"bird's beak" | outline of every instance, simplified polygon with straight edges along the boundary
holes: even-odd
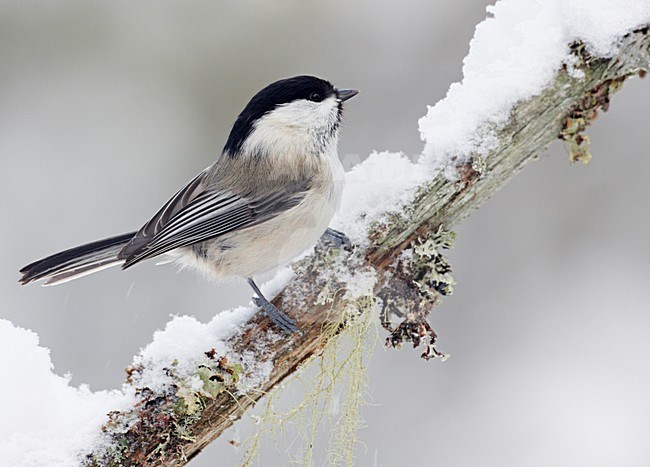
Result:
[[[340,90],[336,90],[336,95],[338,99],[342,102],[347,100],[353,97],[359,93],[359,91],[358,90],[348,89],[338,89]]]

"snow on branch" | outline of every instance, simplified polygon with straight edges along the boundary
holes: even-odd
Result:
[[[567,6],[562,1],[502,0],[488,10],[493,16],[479,25],[464,64],[464,81],[452,85],[446,98],[430,109],[419,125],[426,147],[416,164],[402,154],[376,153],[348,173],[345,199],[333,227],[346,232],[355,246],[345,250],[323,241],[311,253],[283,271],[263,291],[275,297],[274,303],[296,319],[303,334],[280,335],[252,305],[219,314],[207,324],[186,316],[174,318],[135,359],[122,391],[96,393],[70,387],[64,379],[52,374],[46,350],[38,347],[35,335],[0,320],[0,338],[15,345],[25,357],[34,359],[32,382],[41,392],[45,387],[50,409],[44,411],[43,432],[35,435],[34,428],[16,419],[14,424],[24,431],[11,434],[10,443],[0,440],[2,451],[12,463],[29,465],[30,459],[67,460],[75,457],[87,465],[183,465],[245,413],[254,404],[296,371],[359,316],[379,310],[389,346],[420,345],[425,358],[441,357],[435,346],[435,334],[425,319],[432,307],[453,290],[454,281],[443,251],[454,244],[450,228],[469,215],[525,165],[541,155],[550,143],[560,137],[569,143],[572,159],[586,161],[589,154],[584,130],[608,104],[611,96],[627,78],[650,69],[650,7],[643,2],[619,2],[615,8],[604,0],[576,1]],[[2,361],[2,367],[21,371],[16,362]],[[12,400],[22,400],[20,394],[9,394]],[[108,419],[101,417],[111,407]]]
[[[218,436],[257,401],[295,371],[311,357],[320,353],[328,341],[341,331],[346,320],[359,314],[372,312],[379,298],[382,304],[382,321],[389,330],[388,345],[399,346],[407,342],[424,345],[424,358],[441,356],[435,348],[435,335],[425,320],[430,308],[453,289],[450,269],[441,252],[452,244],[453,236],[448,229],[469,214],[528,162],[539,156],[552,141],[559,137],[574,138],[580,134],[567,135],[578,122],[584,128],[609,101],[610,95],[628,77],[650,66],[650,39],[645,28],[624,38],[616,57],[606,59],[594,57],[582,43],[572,43],[570,64],[560,67],[552,82],[540,94],[516,105],[500,126],[490,126],[498,142],[487,151],[450,155],[443,175],[416,186],[407,186],[425,172],[400,155],[376,154],[350,173],[348,183],[354,187],[354,180],[363,188],[347,199],[335,227],[349,232],[356,247],[350,252],[321,243],[312,255],[294,264],[291,280],[273,302],[296,318],[303,335],[279,336],[259,313],[239,324],[226,341],[206,341],[199,359],[192,358],[193,366],[177,370],[169,363],[176,358],[165,344],[167,366],[162,372],[169,380],[155,391],[142,381],[149,372],[149,366],[137,367],[132,371],[132,384],[141,389],[134,410],[114,414],[107,426],[111,446],[128,446],[117,452],[120,460],[182,464]],[[370,193],[367,187],[383,169],[395,174],[408,172],[407,183],[397,189],[390,176],[380,192]],[[98,450],[90,463],[105,464],[107,450]],[[177,335],[174,342],[186,342],[182,335]],[[402,207],[400,203],[410,197],[411,203]],[[390,205],[398,208],[391,212],[385,212]]]

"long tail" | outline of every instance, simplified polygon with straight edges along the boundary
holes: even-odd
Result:
[[[129,242],[136,232],[121,235],[93,242],[60,252],[30,264],[19,270],[24,276],[18,281],[25,284],[42,279],[48,279],[43,285],[53,285],[66,282],[101,270],[115,265],[122,264],[125,260],[116,258],[119,251]]]

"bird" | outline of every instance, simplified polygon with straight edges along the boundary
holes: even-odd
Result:
[[[183,267],[190,267],[211,279],[219,280],[236,276],[246,280],[254,292],[253,300],[280,330],[288,334],[299,331],[295,320],[272,304],[261,292],[253,277],[287,263],[315,244],[321,236],[327,235],[340,243],[348,241],[345,234],[327,227],[340,206],[344,182],[344,172],[337,149],[344,102],[358,94],[359,90],[335,88],[329,81],[315,76],[303,75],[274,81],[255,94],[235,120],[222,151],[213,164],[202,171],[168,200],[139,230],[92,242],[63,251],[34,262],[20,269],[22,285],[45,279],[44,285],[60,284],[117,265],[126,270],[144,260],[162,255]]]

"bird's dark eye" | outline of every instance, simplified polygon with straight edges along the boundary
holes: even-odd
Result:
[[[321,102],[323,99],[322,95],[320,93],[314,92],[309,96],[309,100],[316,102]]]

